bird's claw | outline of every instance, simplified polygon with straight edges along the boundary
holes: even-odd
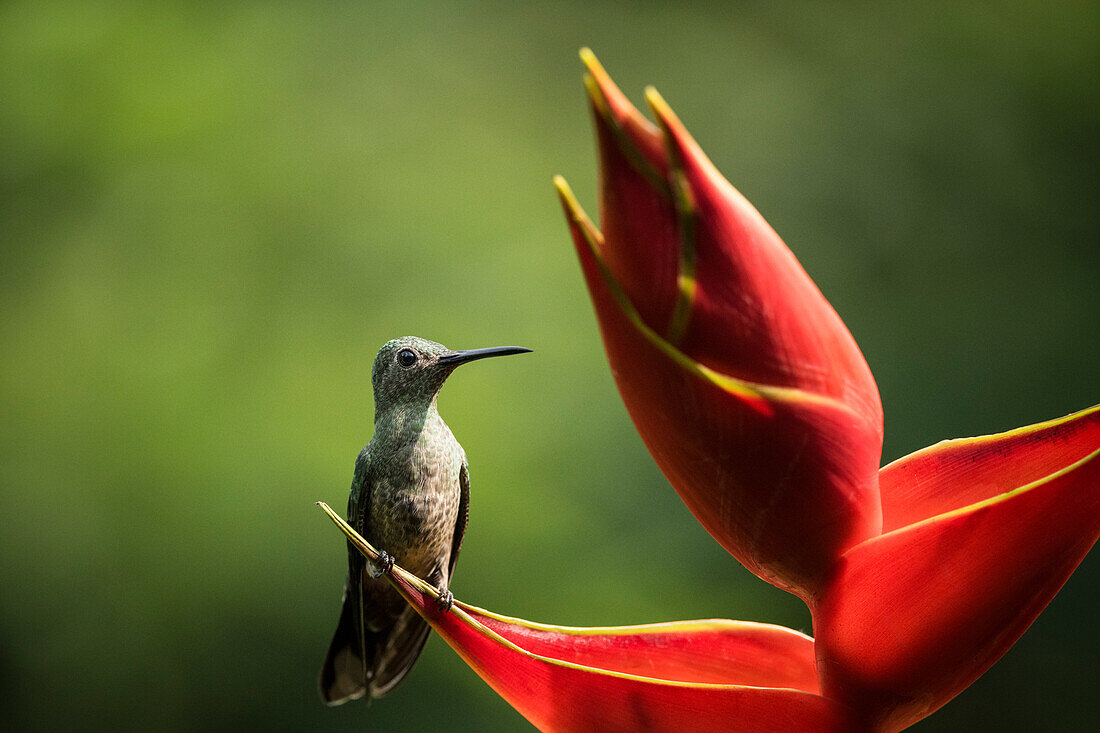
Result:
[[[444,589],[440,594],[437,600],[439,608],[442,612],[446,612],[450,610],[454,602],[453,594],[448,589]]]
[[[378,578],[390,572],[395,563],[395,558],[384,550],[379,552],[377,560],[373,562],[369,563],[369,573],[372,578]]]

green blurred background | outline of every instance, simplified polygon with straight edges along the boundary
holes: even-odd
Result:
[[[648,82],[657,85],[716,163],[774,224],[848,323],[877,377],[886,413],[886,461],[945,438],[994,432],[1066,414],[1098,401],[1100,50],[1097,3],[725,4],[597,3],[62,3],[37,1],[0,4],[0,498],[0,728],[7,730],[529,730],[527,725],[436,638],[404,685],[380,703],[327,710],[317,701],[313,680],[336,621],[345,559],[343,539],[312,501],[343,507],[356,453],[371,435],[370,359],[384,340],[411,332],[460,348],[522,343],[535,355],[468,366],[446,386],[440,409],[471,457],[473,513],[454,590],[461,600],[532,619],[588,626],[716,616],[777,622],[810,630],[802,604],[740,569],[694,521],[649,459],[616,394],[550,176],[562,172],[594,216],[596,169],[577,48],[589,44],[633,100]],[[915,730],[1071,730],[1100,718],[1099,561],[1090,556],[1024,638],[979,682]]]

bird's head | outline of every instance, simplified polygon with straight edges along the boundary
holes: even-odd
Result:
[[[372,380],[376,411],[395,404],[430,404],[451,372],[459,365],[483,358],[530,352],[527,348],[510,346],[454,351],[434,341],[411,336],[405,336],[387,342],[379,351],[374,361],[372,372]]]

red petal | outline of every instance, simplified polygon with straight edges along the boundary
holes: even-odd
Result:
[[[396,566],[388,577],[404,597],[481,678],[540,730],[553,733],[720,731],[766,732],[851,730],[844,708],[804,688],[815,689],[811,639],[783,627],[727,621],[686,622],[633,627],[587,629],[547,626],[500,616],[456,602],[448,612],[440,611],[435,589]],[[322,507],[367,558],[377,557],[377,552],[326,506]],[[702,682],[695,678],[720,677],[728,671],[733,681],[720,684]],[[752,686],[769,680],[790,685],[786,687]]]
[[[615,85],[591,52],[584,48],[581,54],[588,71],[585,78],[593,113],[600,159],[600,200],[601,222],[608,236],[601,254],[645,321],[658,332],[665,333],[670,324],[679,286],[680,253],[675,210],[666,177],[667,169],[662,139],[656,127],[642,116]]]
[[[815,614],[819,666],[826,695],[862,708],[867,718],[886,730],[899,730],[928,715],[968,686],[1009,649],[1056,593],[1100,536],[1100,449],[1071,466],[1028,485],[871,539],[846,553]],[[1013,449],[1029,463],[1038,455],[1017,443]],[[953,494],[971,493],[956,486]]]
[[[792,387],[837,398],[859,413],[880,432],[877,441],[881,449],[882,414],[878,391],[869,369],[849,331],[786,245],[756,209],[721,175],[656,91],[649,89],[646,96],[665,132],[672,169],[669,180],[682,180],[685,193],[676,200],[681,203],[681,229],[691,227],[685,246],[693,248],[695,291],[680,348],[696,360],[720,372],[741,379],[773,385]],[[863,470],[878,472],[878,457]]]
[[[827,397],[730,379],[690,360],[646,327],[597,255],[599,237],[561,180],[559,187],[600,324],[613,375],[633,419],[650,452],[692,512],[713,537],[753,572],[811,602],[835,558],[853,545],[878,533],[880,524],[876,473],[866,470],[879,459],[879,433],[846,405]]]
[[[569,661],[570,657],[607,659],[606,635],[600,630],[592,644],[604,653],[595,653],[576,637],[583,635],[583,630],[537,640],[540,650],[550,654],[533,653],[478,622],[478,617],[456,612],[440,615],[429,605],[427,617],[434,628],[486,682],[541,731],[724,731],[811,731],[846,730],[838,706],[817,695],[795,689],[667,682],[645,676],[607,671]],[[618,650],[614,666],[645,666],[648,660],[663,666],[660,658],[669,652],[651,645],[651,640],[624,632],[626,644]],[[506,629],[513,638],[532,642],[530,628],[510,626]],[[642,660],[624,659],[627,650],[644,655]],[[559,658],[554,641],[564,641]],[[694,644],[701,651],[704,644]]]
[[[812,638],[785,627],[768,624],[723,620],[687,621],[624,627],[584,628],[542,625],[519,619],[503,617],[483,610],[463,605],[464,609],[477,621],[509,641],[533,653],[600,669],[671,681],[789,688],[814,693],[819,691]]]
[[[945,441],[913,453],[886,466],[880,472],[884,532],[981,501],[1037,480],[1077,461],[1100,447],[1100,405],[1062,418],[995,435]]]

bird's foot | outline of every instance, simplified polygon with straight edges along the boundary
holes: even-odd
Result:
[[[368,572],[372,578],[378,578],[385,574],[389,573],[395,563],[395,558],[384,550],[381,550],[376,561],[368,563]]]
[[[437,601],[439,608],[442,612],[446,612],[450,610],[454,602],[453,594],[447,589],[443,589],[440,593],[439,597]]]

